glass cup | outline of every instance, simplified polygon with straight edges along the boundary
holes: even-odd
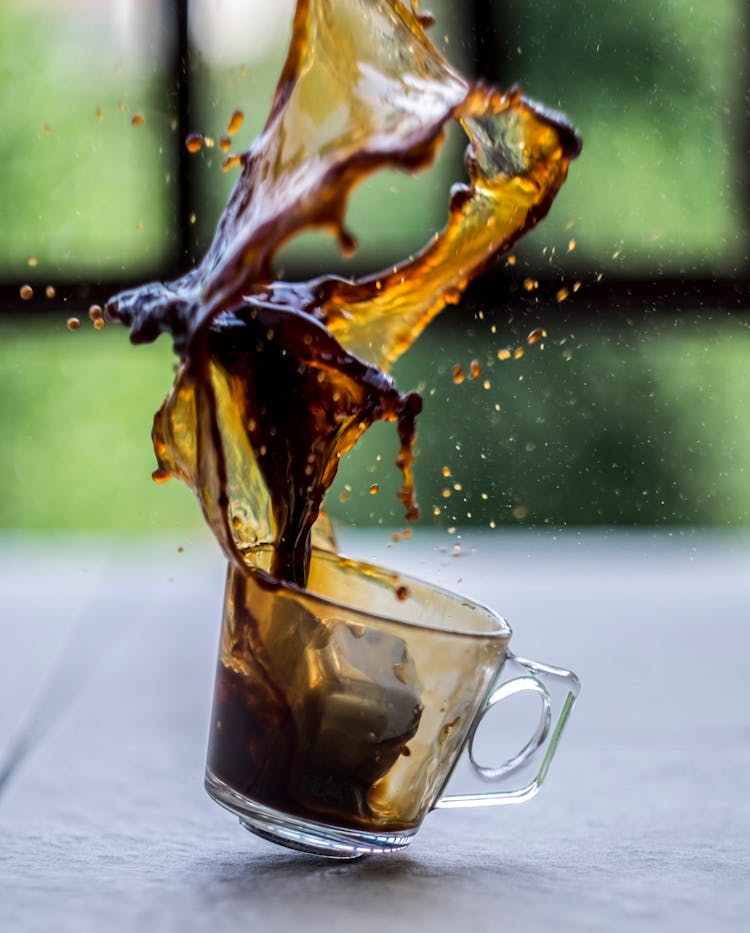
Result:
[[[580,686],[575,674],[516,657],[507,649],[512,629],[496,613],[464,597],[373,565],[314,548],[307,590],[280,583],[261,571],[250,573],[229,565],[206,769],[206,789],[216,801],[239,816],[241,823],[254,833],[291,848],[341,858],[393,851],[409,844],[427,813],[434,808],[507,804],[529,800],[542,783]],[[540,715],[535,729],[520,752],[494,767],[478,762],[474,738],[486,712],[507,697],[528,690],[539,698]],[[479,793],[444,796],[444,789],[465,748],[473,772],[493,789]]]

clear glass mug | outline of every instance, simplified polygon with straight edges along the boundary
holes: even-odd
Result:
[[[391,571],[314,548],[307,590],[280,583],[262,573],[248,573],[229,565],[206,769],[206,789],[216,801],[239,816],[242,825],[264,838],[302,851],[342,858],[392,851],[408,844],[431,809],[522,802],[535,794],[542,782],[579,689],[578,677],[569,672],[518,658],[507,649],[512,630],[500,616],[466,598]],[[535,730],[519,753],[494,768],[477,762],[473,740],[487,710],[518,691],[530,691],[540,698],[540,716]],[[465,748],[476,775],[494,788],[477,794],[443,796],[443,791]]]

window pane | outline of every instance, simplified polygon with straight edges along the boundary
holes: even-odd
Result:
[[[747,481],[750,441],[747,399],[750,394],[750,330],[742,316],[716,310],[691,314],[584,319],[559,312],[537,318],[484,315],[460,329],[447,317],[435,322],[393,372],[401,386],[419,386],[425,405],[418,422],[415,474],[423,521],[447,530],[469,524],[484,526],[687,525],[726,527],[750,524],[750,486]],[[326,502],[335,520],[393,525],[403,522],[403,511],[396,495],[400,478],[393,464],[399,446],[391,425],[372,427],[345,458]],[[526,335],[542,324],[549,336],[530,345]],[[465,379],[454,379],[455,366],[461,366]],[[380,492],[375,499],[368,492],[377,483]]]
[[[225,154],[218,145],[236,108],[244,113],[243,127],[232,140],[232,151],[244,151],[263,127],[287,50],[295,0],[189,0],[192,70],[196,91],[192,130],[209,135],[214,145],[195,154],[192,164],[196,183],[193,207],[197,219],[201,253],[206,247],[239,169],[222,172]],[[348,211],[348,226],[359,239],[359,250],[352,260],[344,261],[334,240],[326,233],[305,234],[281,254],[280,266],[315,263],[322,268],[351,271],[394,262],[424,245],[447,218],[450,184],[464,177],[461,160],[466,141],[458,129],[443,147],[434,167],[413,177],[402,172],[382,171],[366,180],[354,193]],[[444,0],[425,5],[439,18],[431,36],[457,66],[464,67],[467,56],[463,8]]]
[[[92,277],[139,274],[139,269],[152,268],[168,253],[174,166],[171,148],[176,129],[166,87],[170,39],[163,14],[165,6],[153,0],[119,0],[107,4],[94,0],[4,0],[0,6],[0,127],[0,200],[3,218],[0,227],[0,276],[18,278],[30,258],[41,274]]]
[[[540,244],[553,244],[564,253],[569,239],[575,236],[577,247],[570,261],[588,269],[614,266],[629,274],[661,269],[674,273],[732,274],[744,267],[745,159],[741,150],[746,116],[743,94],[746,51],[743,47],[747,4],[736,0],[695,3],[691,0],[546,0],[532,4],[518,0],[492,2],[500,67],[509,80],[519,82],[526,93],[568,113],[583,133],[584,149],[549,218],[525,248],[538,258]]]
[[[537,321],[486,316],[460,332],[447,320],[437,320],[396,367],[395,376],[401,388],[419,387],[425,400],[417,431],[416,486],[422,514],[418,527],[459,528],[464,525],[543,527],[632,524],[646,526],[750,527],[750,427],[746,401],[750,394],[750,329],[739,315],[714,313],[600,321],[600,326],[562,315],[541,321],[550,332],[545,340],[529,346],[525,337]],[[3,442],[0,464],[0,531],[127,533],[140,535],[207,532],[197,503],[183,482],[152,483],[149,476],[156,465],[149,436],[152,415],[169,388],[174,360],[168,340],[133,349],[123,328],[108,327],[100,333],[85,325],[73,335],[55,315],[42,315],[24,323],[0,317],[0,430]],[[338,524],[404,526],[403,506],[398,500],[397,433],[393,424],[374,425],[345,458],[325,504]],[[468,377],[456,385],[451,368],[460,364]],[[482,374],[471,379],[471,360],[477,360]],[[498,351],[508,348],[512,357],[499,360]]]

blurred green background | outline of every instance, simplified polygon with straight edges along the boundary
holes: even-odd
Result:
[[[494,28],[481,34],[481,59],[495,69],[494,77],[570,114],[585,139],[584,151],[550,216],[516,253],[516,263],[490,300],[474,296],[433,324],[394,371],[401,389],[419,387],[426,401],[419,425],[417,488],[425,525],[462,526],[619,524],[739,526],[749,524],[750,394],[748,314],[703,302],[703,306],[643,307],[627,315],[597,294],[597,280],[627,276],[647,285],[663,276],[746,277],[747,250],[743,83],[747,9],[739,0],[719,0],[709,6],[670,0],[657,7],[642,0],[542,0],[534,5],[498,0],[487,7]],[[101,282],[156,277],[174,251],[177,150],[168,5],[145,0],[103,4],[90,0],[4,0],[0,10],[0,278],[13,295],[28,281],[37,294],[61,281]],[[54,298],[31,310],[19,297],[0,319],[0,530],[33,532],[184,533],[202,526],[198,508],[179,483],[152,484],[151,419],[169,386],[174,359],[166,340],[135,349],[115,325],[95,332],[83,313],[81,329],[71,334],[64,323],[72,311]],[[233,146],[244,149],[262,124],[285,49],[291,2],[192,0],[191,9],[195,93],[191,129],[220,138],[235,107],[247,116]],[[390,172],[365,183],[352,200],[349,222],[362,244],[355,260],[343,261],[325,237],[306,237],[279,260],[287,275],[302,267],[346,272],[388,264],[422,245],[444,220],[450,182],[461,179],[461,140],[456,132],[433,169],[416,179]],[[327,504],[340,522],[400,525],[395,430],[380,425],[346,458]],[[234,176],[222,171],[218,144],[191,158],[198,249],[207,242]],[[453,62],[475,73],[475,45],[464,4],[445,1],[428,5],[439,16],[434,35]],[[475,361],[482,375],[455,385],[451,367]],[[544,327],[546,339],[529,346],[527,336],[534,327]],[[523,357],[501,361],[497,351],[521,347]],[[527,276],[543,285],[531,294],[521,286]],[[571,294],[561,305],[555,295],[564,285]]]

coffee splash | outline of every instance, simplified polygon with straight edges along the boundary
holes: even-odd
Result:
[[[109,314],[130,327],[133,343],[152,341],[163,331],[171,334],[181,361],[172,391],[156,416],[153,436],[160,478],[177,475],[195,490],[211,528],[233,564],[302,586],[306,585],[313,527],[322,542],[332,543],[320,510],[341,458],[374,421],[396,421],[401,443],[397,462],[404,476],[400,495],[410,520],[417,516],[412,475],[415,419],[422,405],[417,393],[401,394],[386,371],[447,303],[456,303],[468,283],[545,216],[581,143],[565,118],[525,99],[517,89],[506,93],[462,77],[433,46],[425,32],[429,17],[397,0],[298,0],[290,47],[264,131],[240,159],[242,169],[205,258],[195,270],[171,283],[155,283],[118,295],[108,303]],[[343,221],[349,193],[364,177],[385,166],[415,172],[431,164],[449,121],[458,120],[469,139],[465,162],[469,181],[451,189],[447,223],[420,254],[388,270],[351,281],[331,275],[300,283],[273,281],[273,258],[281,247],[304,229],[327,228],[337,236],[344,251],[353,251],[356,242]]]

